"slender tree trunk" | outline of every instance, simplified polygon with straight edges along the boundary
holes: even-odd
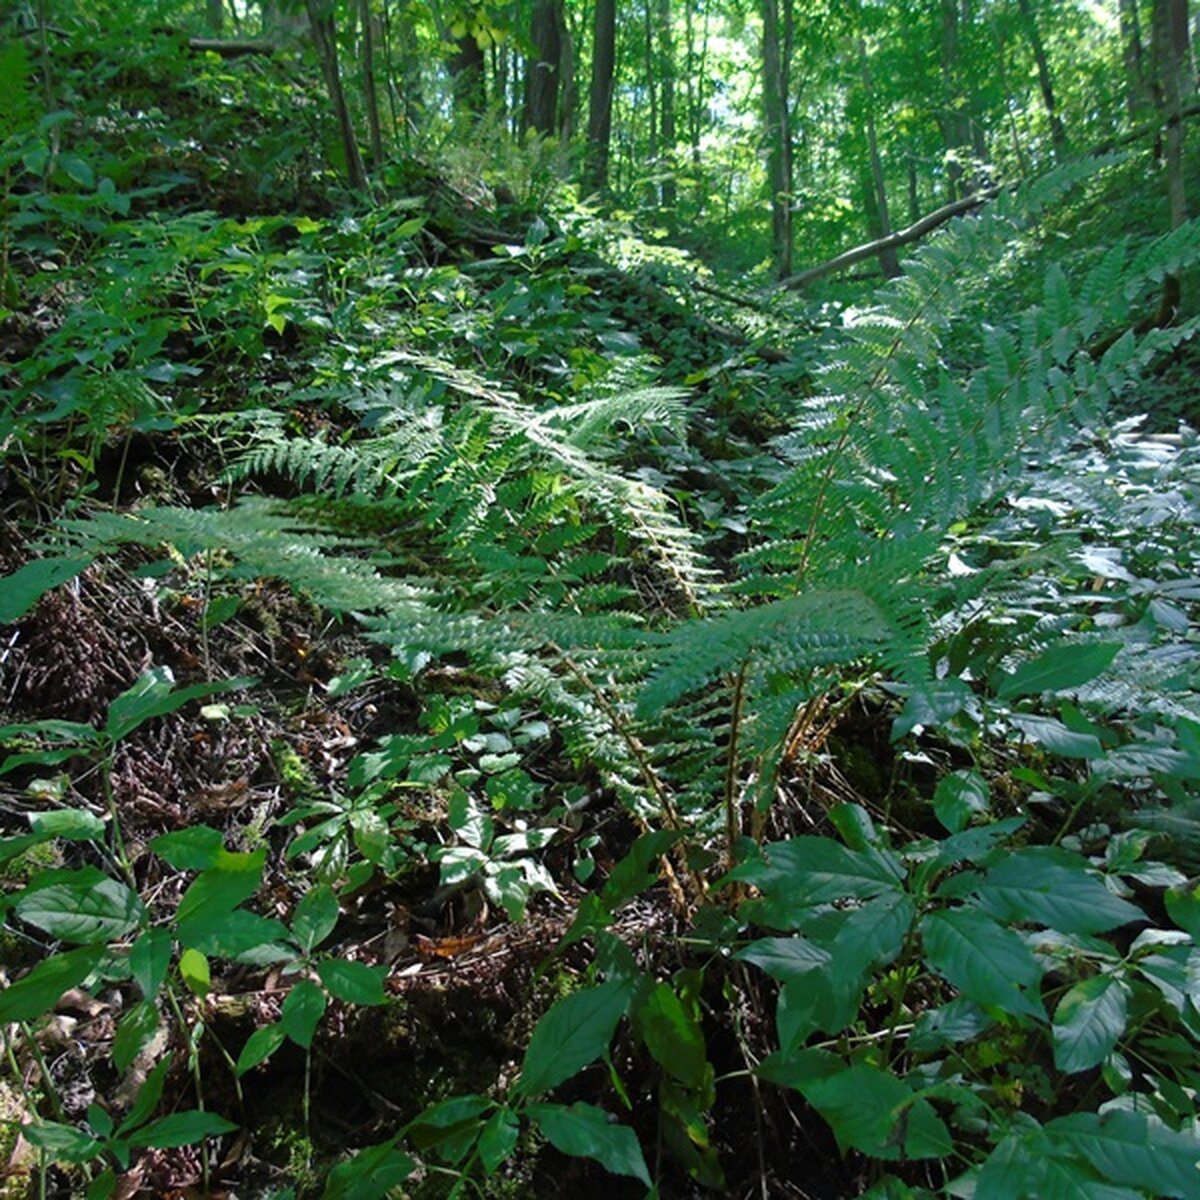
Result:
[[[207,20],[210,29],[215,36],[220,37],[224,31],[224,21],[225,11],[224,0],[207,0],[206,10]]]
[[[686,27],[687,50],[686,83],[688,132],[695,191],[694,202],[697,214],[702,213],[707,203],[707,177],[702,168],[701,141],[705,120],[706,96],[704,86],[706,77],[709,35],[709,13],[708,0],[700,0],[702,15],[700,52],[696,55],[693,2],[684,4]]]
[[[762,53],[765,129],[768,151],[768,181],[772,211],[772,243],[775,268],[780,278],[790,276],[792,268],[792,195],[791,133],[788,106],[789,90],[780,32],[779,0],[760,0],[763,25]]]
[[[560,95],[558,109],[558,131],[561,148],[566,152],[574,133],[578,99],[576,72],[575,38],[564,10],[560,58]]]
[[[483,53],[474,36],[469,33],[463,37],[454,39],[455,49],[448,62],[452,83],[452,90],[456,109],[463,115],[475,121],[486,111],[485,61]]]
[[[534,52],[527,64],[524,111],[524,126],[550,138],[556,133],[562,47],[562,25],[561,0],[536,0],[531,23],[531,41]]]
[[[1184,126],[1181,116],[1183,98],[1191,91],[1192,80],[1190,68],[1188,6],[1187,0],[1154,0],[1152,38],[1157,98],[1167,126],[1165,137],[1165,161],[1170,225],[1173,230],[1188,220],[1183,157]],[[1172,320],[1179,307],[1181,299],[1181,280],[1176,273],[1165,276],[1158,323],[1165,324]]]
[[[589,110],[583,186],[584,193],[605,193],[607,189],[612,120],[613,87],[615,63],[615,28],[616,0],[597,0],[594,12],[592,74],[589,95]]]
[[[1145,60],[1138,0],[1120,0],[1120,23],[1126,80],[1126,100],[1129,117],[1133,122],[1138,119],[1147,105],[1150,90],[1147,84]]]
[[[1052,78],[1043,41],[1030,0],[1018,0],[1022,26],[1033,53],[1041,92],[1050,125],[1051,139],[1056,158],[1061,161],[1067,153],[1067,141],[1064,127],[1057,108]]]
[[[959,0],[941,0],[942,20],[941,55],[941,71],[943,91],[943,110],[941,121],[947,157],[947,198],[952,202],[965,191],[964,182],[966,171],[964,157],[971,144],[971,124],[965,96],[958,84],[959,30]]]
[[[878,145],[874,106],[874,96],[865,42],[859,39],[859,53],[866,111],[866,126],[870,171],[870,184],[873,189],[878,227],[875,236],[885,239],[891,236],[892,229],[886,191],[886,184]],[[889,244],[881,248],[879,255],[881,269],[885,277],[893,278],[901,274],[895,247]]]
[[[658,131],[659,126],[657,75],[655,70],[653,33],[654,11],[652,0],[643,0],[644,32],[643,44],[645,80],[648,94],[648,161],[652,164],[656,163],[659,151]],[[659,202],[659,187],[655,178],[649,185],[649,203],[656,206]]]
[[[374,18],[370,10],[370,0],[359,0],[362,35],[362,75],[370,144],[372,168],[377,170],[383,162],[384,152],[376,86],[374,40]]]
[[[332,14],[332,7],[321,0],[305,0],[305,7],[330,100],[338,123],[348,180],[354,190],[363,191],[367,190],[367,176],[341,83],[337,54],[336,31]]]
[[[1022,142],[1014,114],[1016,106],[1009,80],[1007,66],[1007,48],[1003,34],[997,22],[993,19],[992,26],[993,36],[996,43],[999,74],[1005,100],[1005,110],[1014,152],[1020,174],[1024,176],[1030,174],[1030,167]]]
[[[659,65],[661,80],[661,146],[660,161],[664,176],[661,190],[663,207],[675,214],[678,202],[678,188],[675,175],[676,117],[676,52],[672,20],[672,0],[658,0],[659,50]]]
[[[920,214],[917,165],[915,153],[910,152],[907,161],[908,201],[908,217],[910,225],[919,219]]]

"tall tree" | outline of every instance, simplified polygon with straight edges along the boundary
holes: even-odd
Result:
[[[366,172],[342,86],[338,62],[336,30],[333,13],[333,5],[326,0],[305,0],[305,7],[327,91],[337,120],[348,179],[351,187],[364,192],[368,186]]]
[[[961,83],[960,43],[961,37],[959,0],[940,0],[941,18],[941,51],[940,55],[943,99],[941,122],[947,159],[948,200],[953,201],[961,194],[966,174],[964,160],[971,148],[971,123],[966,93]]]
[[[1062,159],[1067,151],[1067,140],[1064,127],[1057,106],[1053,82],[1042,36],[1029,0],[1018,0],[1022,28],[1029,43],[1035,60],[1040,90],[1049,121],[1052,144],[1057,158]]]
[[[610,149],[616,42],[615,33],[616,0],[596,0],[593,23],[593,48],[592,73],[589,94],[589,110],[583,181],[584,192],[604,193],[608,186],[608,165]]]
[[[661,102],[660,139],[661,203],[673,214],[677,204],[678,196],[674,155],[677,135],[676,128],[676,52],[672,20],[672,0],[658,0],[658,19],[659,41],[658,68]]]
[[[372,167],[378,169],[383,160],[383,145],[376,84],[375,65],[375,18],[371,11],[370,0],[359,0],[360,16],[362,28],[362,77],[371,151]]]
[[[1183,158],[1184,126],[1181,112],[1183,100],[1192,90],[1189,45],[1188,0],[1155,0],[1152,33],[1157,98],[1166,124],[1165,155],[1170,222],[1173,229],[1185,223],[1188,217]],[[1179,300],[1179,278],[1173,275],[1167,278],[1163,305],[1177,308]]]
[[[562,0],[535,0],[533,11],[530,38],[534,52],[527,62],[524,110],[524,124],[527,129],[533,129],[544,136],[553,136],[557,130],[559,85],[560,81],[563,32]]]
[[[1120,26],[1123,45],[1123,56],[1125,72],[1127,110],[1131,119],[1136,120],[1147,103],[1150,90],[1147,84],[1139,0],[1120,0]]]
[[[789,57],[781,31],[780,0],[761,0],[762,32],[762,91],[768,159],[768,178],[772,215],[772,242],[774,267],[781,279],[792,274],[792,137],[789,107]],[[782,0],[784,7],[790,8],[791,0]]]
[[[871,231],[872,235],[882,239],[888,238],[892,232],[885,180],[878,144],[875,110],[875,98],[865,40],[860,38],[858,45],[862,83],[863,87],[869,168],[868,188],[873,192],[873,205],[868,203],[868,213],[873,207],[876,227]],[[885,245],[880,249],[879,256],[881,270],[886,277],[891,278],[900,274],[895,246]]]

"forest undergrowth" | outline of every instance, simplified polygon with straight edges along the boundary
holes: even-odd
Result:
[[[1148,324],[1166,276],[1197,284],[1200,230],[1118,227],[1141,166],[1133,155],[1086,160],[1036,177],[927,240],[887,285],[762,298],[564,196],[532,148],[516,196],[445,162],[394,161],[370,203],[341,193],[259,67],[220,63],[221,82],[150,51],[131,66],[113,41],[73,83],[74,134],[60,145],[16,41],[0,53],[5,104],[0,443],[0,965],[4,971],[0,1159],[6,1196],[752,1196],[838,1197],[1199,1196],[1200,714],[1198,651],[1200,464],[1194,310]]]

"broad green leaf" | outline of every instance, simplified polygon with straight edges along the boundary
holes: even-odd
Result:
[[[798,1088],[829,1124],[840,1143],[884,1159],[943,1157],[953,1151],[953,1142],[946,1127],[927,1101],[916,1096],[902,1080],[872,1066],[858,1065],[803,1084]]]
[[[157,1008],[151,1001],[143,1000],[135,1005],[123,1016],[118,1024],[112,1045],[112,1059],[119,1072],[124,1073],[151,1040],[159,1028],[160,1020]]]
[[[981,908],[1004,924],[1029,923],[1044,925],[1064,933],[1099,933],[1127,923],[1145,920],[1145,914],[1134,905],[1115,895],[1081,857],[1055,847],[1028,847],[1002,856],[987,872],[983,882],[975,888]]]
[[[605,1110],[580,1102],[571,1105],[543,1104],[530,1105],[528,1111],[550,1143],[561,1152],[572,1156],[592,1158],[614,1174],[633,1176],[649,1187],[651,1181],[640,1145],[632,1129],[612,1122]]]
[[[479,1155],[486,1175],[491,1175],[511,1154],[517,1143],[520,1126],[516,1115],[507,1109],[500,1109],[490,1117],[480,1134],[478,1145]]]
[[[533,1096],[554,1088],[600,1057],[606,1050],[630,997],[626,983],[614,981],[601,985],[582,989],[555,1003],[537,1023],[526,1050],[520,1076],[514,1089],[518,1095]]]
[[[350,1161],[337,1164],[329,1174],[322,1200],[384,1200],[417,1169],[415,1161],[396,1148],[397,1136],[383,1143],[361,1150]]]
[[[818,1049],[801,1049],[788,1052],[778,1051],[764,1058],[754,1070],[756,1075],[778,1086],[791,1088],[800,1091],[815,1081],[835,1075],[845,1069],[842,1059],[827,1051]]]
[[[264,848],[252,853],[232,853],[221,849],[214,863],[195,878],[181,897],[177,911],[177,921],[183,922],[194,916],[229,912],[244,900],[254,895],[260,883],[266,852]]]
[[[281,922],[240,909],[225,911],[218,909],[204,909],[177,924],[177,933],[181,944],[193,948],[209,956],[226,958],[261,965],[294,959],[298,953],[297,948],[291,944],[289,931]]]
[[[103,838],[106,824],[92,813],[79,809],[57,809],[28,815],[32,832],[43,838],[59,837],[70,840],[99,840]]]
[[[424,1153],[434,1152],[451,1164],[461,1162],[476,1144],[481,1132],[483,1114],[494,1107],[494,1103],[477,1094],[454,1097],[430,1106],[406,1128],[406,1136],[413,1146]]]
[[[22,1126],[22,1131],[26,1139],[32,1144],[46,1150],[52,1160],[76,1163],[86,1162],[98,1155],[102,1144],[89,1134],[72,1126],[49,1122]]]
[[[88,1125],[92,1132],[102,1138],[108,1137],[113,1132],[113,1118],[99,1103],[93,1102],[87,1106],[86,1117]]]
[[[387,998],[383,988],[383,981],[387,973],[386,966],[373,967],[363,963],[333,959],[327,959],[318,963],[316,969],[322,983],[332,996],[346,1003],[358,1005],[380,1005],[386,1003]]]
[[[854,851],[829,838],[807,836],[765,846],[765,860],[751,860],[730,871],[729,878],[755,884],[763,894],[764,900],[755,903],[762,906],[762,917],[779,928],[793,927],[787,915],[812,906],[851,899],[867,899],[901,889],[904,876],[899,862],[891,852],[877,849]]]
[[[1011,724],[1022,733],[1029,742],[1042,746],[1050,752],[1068,758],[1097,759],[1104,757],[1104,750],[1098,738],[1090,734],[1072,731],[1063,723],[1055,718],[1040,714],[1019,713],[1008,716]]]
[[[1077,688],[1097,677],[1107,669],[1121,648],[1120,643],[1072,643],[1055,646],[1020,666],[1011,674],[1004,678],[997,689],[997,695],[1002,699]]]
[[[1200,1138],[1174,1131],[1144,1114],[1121,1110],[1112,1110],[1102,1114],[1078,1113],[1051,1121],[1045,1131],[1060,1145],[1081,1157],[1112,1182],[1144,1190],[1154,1195],[1193,1200],[1200,1195]]]
[[[933,805],[938,821],[952,834],[959,833],[969,825],[972,817],[987,811],[989,806],[989,790],[986,781],[979,772],[972,770],[958,770],[942,779],[935,790]]]
[[[1165,894],[1165,902],[1167,911],[1172,921],[1180,928],[1187,931],[1195,942],[1200,945],[1200,880],[1194,880],[1169,888]]]
[[[210,1136],[216,1136],[235,1130],[238,1126],[213,1113],[197,1110],[188,1110],[171,1114],[145,1125],[130,1135],[129,1141],[132,1146],[164,1149],[193,1145]]]
[[[928,1054],[958,1043],[972,1040],[980,1035],[994,1022],[975,1001],[961,996],[938,1008],[925,1011],[917,1018],[907,1044],[914,1053]]]
[[[292,931],[297,943],[305,953],[309,953],[330,935],[337,923],[340,913],[338,901],[332,889],[326,884],[319,884],[305,894],[297,905],[293,916]]]
[[[0,868],[30,848],[44,843],[48,838],[31,833],[9,838],[0,839]]]
[[[660,860],[682,836],[677,830],[656,830],[638,837],[627,855],[613,868],[601,892],[601,899],[610,911],[614,912],[625,903],[657,883]]]
[[[679,1081],[692,1088],[698,1088],[704,1083],[709,1070],[703,1033],[695,1019],[687,1010],[670,984],[664,982],[655,986],[636,1013],[636,1023],[653,1058]]]
[[[753,963],[773,978],[784,983],[799,979],[812,972],[824,969],[830,961],[830,952],[802,937],[791,937],[771,937],[758,939],[736,953],[735,958]]]
[[[1042,972],[1032,954],[1021,939],[982,913],[968,909],[952,909],[930,913],[920,923],[926,956],[929,966],[965,995],[985,1008],[999,1008],[1009,1013],[1044,1019],[1044,1011],[1037,988]]]
[[[1055,1063],[1060,1070],[1070,1073],[1087,1070],[1101,1063],[1113,1049],[1127,1025],[1129,986],[1112,975],[1094,975],[1077,983],[1060,1000],[1054,1014],[1052,1032]]]
[[[147,912],[139,897],[126,885],[116,880],[106,878],[99,882],[64,883],[36,890],[23,897],[15,906],[15,911],[24,921],[65,942],[94,944],[120,939],[146,920]]]
[[[133,977],[141,989],[145,999],[152,999],[157,996],[168,971],[173,950],[173,938],[168,930],[160,928],[143,931],[131,946],[129,960]]]
[[[189,947],[182,952],[179,962],[180,975],[187,987],[198,997],[202,999],[207,996],[211,986],[211,973],[207,957],[197,949]]]
[[[281,1012],[281,1023],[288,1037],[307,1050],[311,1045],[316,1028],[326,1008],[326,997],[319,987],[310,980],[302,979],[293,986],[284,1001]]]
[[[175,711],[194,699],[246,688],[256,683],[258,679],[247,677],[204,683],[174,690],[174,677],[168,667],[157,667],[146,673],[132,687],[111,702],[104,731],[111,742],[116,743],[135,730],[146,721]]]
[[[45,593],[73,578],[91,565],[92,558],[45,558],[32,560],[14,572],[0,579],[0,625],[15,623],[31,609]]]
[[[240,1077],[273,1054],[287,1037],[286,1032],[280,1023],[272,1023],[255,1030],[247,1040],[239,1054],[236,1064],[236,1073]]]
[[[159,1104],[164,1088],[167,1074],[171,1066],[171,1059],[169,1055],[157,1063],[147,1076],[138,1091],[131,1109],[118,1128],[118,1136],[121,1136],[145,1123],[150,1117]]]
[[[177,870],[204,870],[216,864],[224,849],[222,835],[216,830],[204,825],[197,825],[185,829],[157,836],[149,842],[150,849]]]

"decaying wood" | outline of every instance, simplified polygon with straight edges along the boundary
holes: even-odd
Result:
[[[259,40],[246,40],[192,37],[187,42],[189,49],[198,52],[213,52],[224,58],[232,58],[250,55],[262,55],[271,56],[278,48],[274,42]]]
[[[885,250],[899,247],[918,240],[942,225],[994,198],[999,194],[1000,186],[996,185],[978,191],[938,208],[907,227],[844,252],[834,258],[781,280],[777,287],[788,290],[800,290],[819,279],[865,260]]]

